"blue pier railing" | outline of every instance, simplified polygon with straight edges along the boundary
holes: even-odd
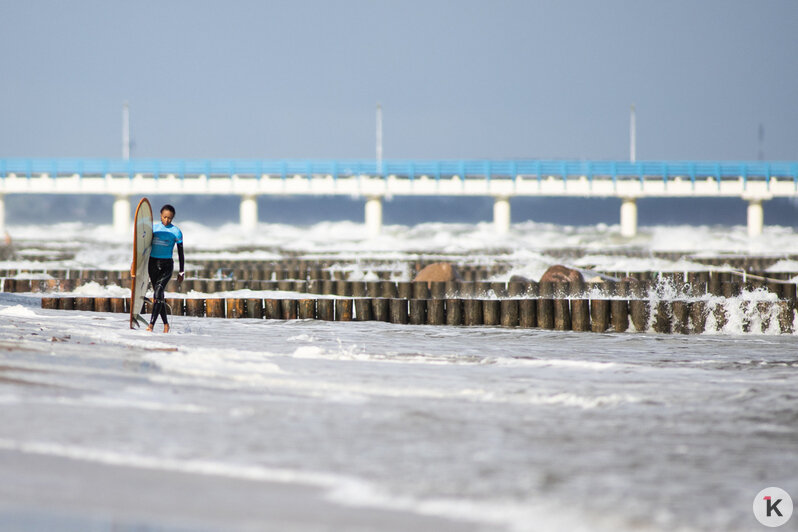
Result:
[[[80,176],[142,176],[159,178],[171,175],[180,178],[200,176],[215,177],[243,176],[256,177],[266,176],[287,178],[297,176],[307,177],[330,176],[334,179],[363,175],[383,177],[393,176],[412,180],[423,176],[436,179],[479,179],[556,178],[567,179],[581,177],[620,180],[671,180],[677,178],[693,180],[712,178],[719,180],[736,179],[766,181],[773,179],[792,180],[798,185],[798,161],[763,162],[759,161],[618,161],[521,159],[513,160],[386,160],[381,163],[381,173],[375,160],[272,160],[247,159],[129,159],[55,158],[0,158],[0,180],[12,174],[18,177],[37,177],[45,174],[51,177]]]

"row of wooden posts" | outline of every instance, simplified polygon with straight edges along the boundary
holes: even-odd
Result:
[[[603,250],[600,254],[621,257],[655,258],[675,262],[681,260],[712,266],[728,266],[739,270],[762,272],[780,260],[798,260],[798,255],[788,254],[777,256],[766,256],[720,255],[711,257],[695,256],[694,252],[676,252],[620,249],[616,251]],[[326,259],[296,258],[286,258],[275,261],[262,261],[227,259],[191,260],[203,269],[226,269],[249,268],[253,265],[263,266],[264,262],[275,267],[299,268],[303,269],[310,265],[321,265],[325,267],[337,264],[358,263],[390,265],[398,262],[392,258],[369,257],[361,258],[334,257]],[[506,269],[508,263],[502,260],[502,254],[509,254],[512,250],[491,250],[492,255],[496,258],[496,263],[489,265],[458,265],[459,268],[495,273],[503,268]],[[419,269],[429,264],[441,260],[439,257],[431,257],[428,252],[406,252],[406,255],[417,257],[406,261]],[[575,250],[546,250],[542,252],[552,257],[561,257],[580,258],[585,256],[586,251],[583,247]],[[457,254],[448,252],[449,260],[460,263],[465,262],[457,257],[468,257],[469,253]]]
[[[633,327],[638,331],[648,331],[650,323],[656,333],[701,333],[705,331],[710,312],[714,318],[717,329],[722,329],[729,319],[725,305],[711,305],[705,301],[687,301],[681,300],[652,302],[638,299],[554,299],[550,298],[524,299],[458,299],[345,298],[262,299],[254,298],[168,298],[167,303],[172,314],[198,317],[272,319],[313,319],[331,321],[382,321],[400,324],[457,325],[473,326],[478,325],[548,329],[564,331],[623,332]],[[750,330],[754,320],[749,317],[755,313],[759,318],[759,326],[762,332],[768,331],[778,323],[778,331],[792,334],[795,304],[789,301],[741,302],[741,306],[746,320],[742,325],[743,332]],[[129,313],[129,298],[82,297],[43,297],[42,308],[53,309]],[[147,314],[152,310],[147,302],[141,312]]]
[[[258,291],[278,291],[347,297],[393,298],[412,299],[481,298],[530,297],[582,297],[598,294],[608,297],[625,297],[648,298],[651,290],[659,286],[655,281],[609,281],[578,283],[558,283],[527,281],[489,282],[464,282],[458,281],[440,282],[378,281],[358,282],[339,280],[310,280],[250,281],[207,279],[187,279],[179,286],[174,278],[167,286],[167,292],[196,292],[209,294],[247,289]],[[722,281],[714,278],[709,284],[701,282],[671,285],[677,292],[690,297],[697,297],[708,294],[730,298],[738,296],[746,290],[764,289],[784,300],[796,302],[796,283],[771,282],[750,278],[746,282]],[[33,292],[37,293],[70,292],[85,283],[79,279],[51,279],[45,280],[3,279],[2,290],[8,292]]]
[[[307,268],[270,267],[256,264],[250,267],[220,268],[192,268],[188,270],[188,279],[210,279],[244,281],[315,280],[347,280],[351,274],[350,270],[325,268],[320,266]],[[786,281],[798,277],[798,272],[777,272],[697,271],[615,271],[597,269],[604,275],[613,278],[632,278],[642,281],[665,281],[675,284],[689,284],[693,285],[729,282],[747,282],[750,276],[781,281]],[[37,271],[26,269],[0,269],[0,279],[23,280],[37,281],[36,274],[45,274],[49,280],[74,280],[121,284],[130,280],[130,272],[117,270],[75,269],[52,269]],[[457,266],[463,282],[478,282],[503,274],[508,270],[505,266],[494,271],[479,267],[467,267]],[[390,280],[398,273],[400,269],[375,269],[364,265],[364,268],[380,280]],[[419,271],[418,266],[413,266],[410,271]]]

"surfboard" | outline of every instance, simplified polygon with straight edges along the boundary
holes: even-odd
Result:
[[[137,206],[134,221],[133,258],[131,270],[130,329],[137,328],[140,324],[147,325],[148,321],[140,315],[142,310],[149,280],[148,271],[148,264],[152,246],[153,228],[153,215],[151,205],[147,198],[142,198]]]

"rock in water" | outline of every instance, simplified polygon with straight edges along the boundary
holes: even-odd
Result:
[[[434,282],[443,282],[461,280],[461,277],[454,266],[452,264],[440,262],[431,264],[422,269],[415,277],[412,281],[417,282],[425,282],[429,283]]]

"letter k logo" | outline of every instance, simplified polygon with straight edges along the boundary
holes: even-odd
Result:
[[[776,487],[770,487],[762,490],[755,497],[753,503],[753,512],[755,517],[759,523],[767,527],[779,527],[787,523],[791,518],[793,511],[793,501],[789,494],[783,489]]]
[[[766,496],[762,498],[766,501],[766,513],[767,517],[771,517],[772,513],[775,512],[779,517],[783,517],[783,515],[779,509],[778,510],[778,506],[782,501],[782,499],[778,499],[774,504],[771,496]]]

